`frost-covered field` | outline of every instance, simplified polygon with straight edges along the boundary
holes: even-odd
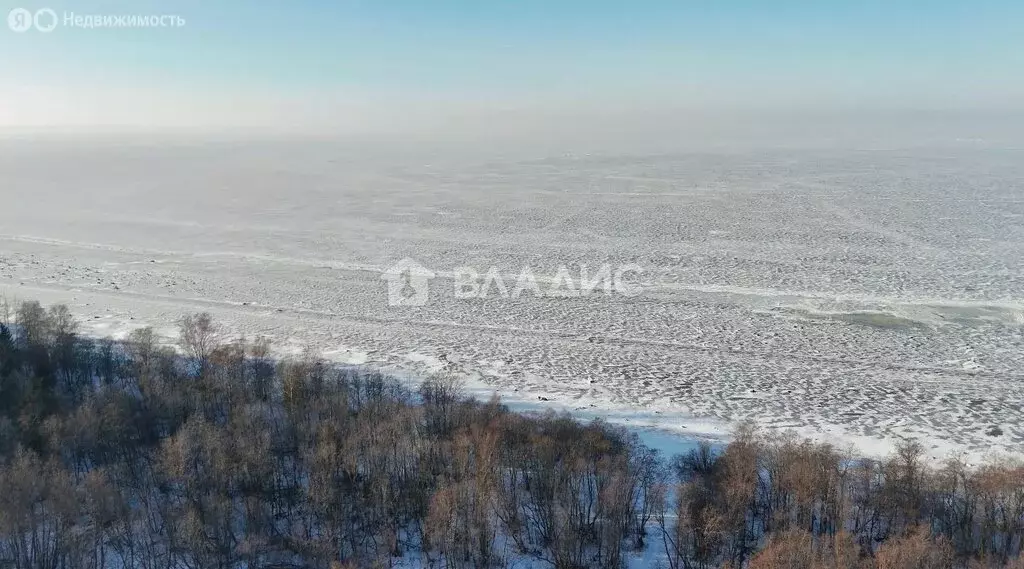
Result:
[[[69,303],[91,332],[122,334],[131,327],[152,324],[170,333],[177,316],[208,310],[240,334],[272,336],[283,351],[313,345],[330,358],[414,374],[446,367],[467,375],[478,388],[690,433],[719,434],[740,418],[881,453],[903,435],[925,439],[935,455],[1024,451],[1024,151],[963,145],[905,150],[784,150],[524,158],[436,152],[428,155],[331,142],[141,144],[85,139],[75,142],[8,140],[0,143],[0,289],[7,297]],[[515,276],[526,265],[538,275],[603,264],[641,266],[643,291],[635,296],[594,294],[569,298],[457,298],[445,275],[463,264]],[[406,256],[439,273],[423,307],[389,307],[380,272]]]

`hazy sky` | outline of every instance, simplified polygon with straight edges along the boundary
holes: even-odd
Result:
[[[185,19],[184,27],[128,29],[84,29],[59,26],[53,31],[16,33],[0,22],[0,127],[244,127],[349,131],[401,130],[408,128],[476,128],[496,120],[505,126],[575,117],[644,117],[654,121],[665,113],[726,110],[783,111],[874,109],[1020,109],[1024,100],[1024,4],[1018,0],[945,1],[853,0],[619,0],[178,0],[1,0],[4,17],[15,7],[52,9],[59,15],[177,15]]]

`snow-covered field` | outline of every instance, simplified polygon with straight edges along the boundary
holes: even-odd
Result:
[[[151,143],[85,140],[0,140],[0,293],[15,298],[68,303],[93,333],[120,335],[148,323],[171,335],[174,320],[186,312],[209,311],[239,334],[271,336],[283,352],[312,345],[331,358],[413,375],[446,368],[464,374],[476,389],[689,434],[722,436],[736,420],[752,419],[768,429],[792,429],[820,440],[855,444],[866,453],[884,453],[898,437],[920,437],[937,457],[952,453],[1024,452],[1024,151],[964,144],[896,150],[795,150],[698,152],[660,155],[579,155],[548,158],[400,152],[326,141]],[[639,295],[593,294],[577,297],[457,298],[448,277],[457,266],[494,267],[512,279],[526,265],[539,276],[605,264],[641,266]],[[438,273],[425,307],[389,307],[381,271],[407,257]]]

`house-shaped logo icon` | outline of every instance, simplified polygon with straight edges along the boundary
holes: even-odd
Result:
[[[382,274],[381,279],[387,283],[389,306],[424,306],[429,300],[429,281],[437,275],[410,258],[404,258],[393,265]]]

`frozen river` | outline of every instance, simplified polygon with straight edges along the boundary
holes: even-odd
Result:
[[[174,320],[186,312],[209,311],[238,334],[271,336],[283,352],[311,345],[332,359],[415,374],[446,369],[462,374],[477,386],[595,414],[621,412],[672,431],[714,436],[741,419],[882,453],[899,437],[920,437],[935,454],[1024,451],[1024,151],[963,146],[901,150],[789,150],[533,158],[502,156],[451,159],[324,142],[130,144],[107,142],[3,141],[0,147],[0,288],[6,297],[68,303],[92,332],[115,335],[148,323],[170,333]],[[461,265],[505,275],[509,289],[524,266],[542,279],[566,267],[571,275],[599,266],[628,267],[636,294],[507,295],[461,298],[452,280]],[[412,259],[435,274],[424,306],[390,306],[381,273],[401,259]]]

